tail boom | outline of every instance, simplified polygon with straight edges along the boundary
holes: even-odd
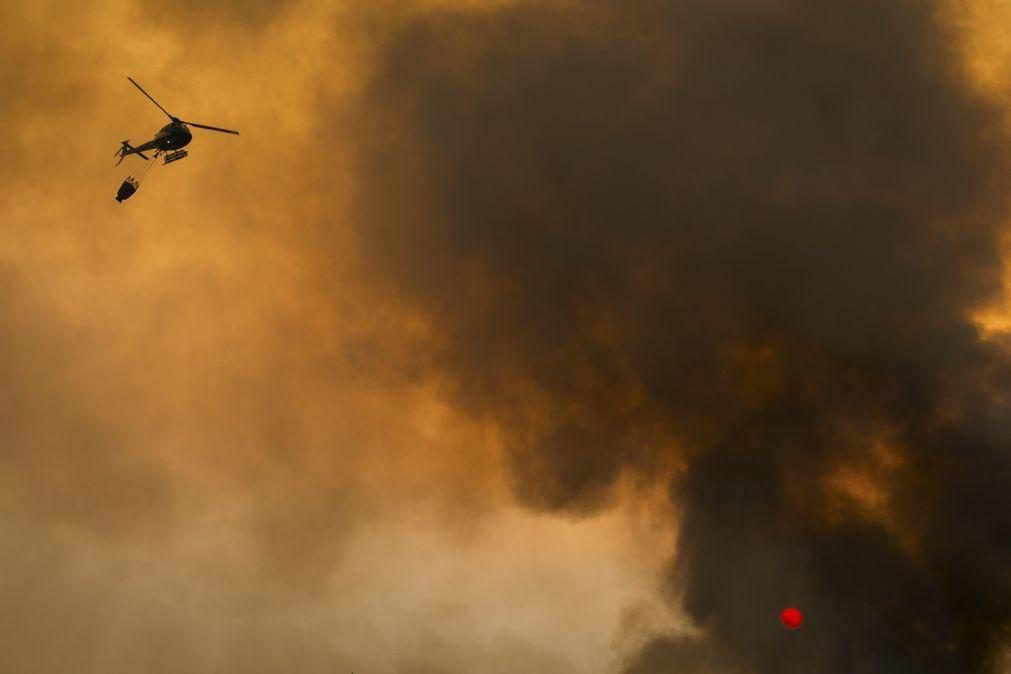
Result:
[[[123,140],[120,148],[115,155],[119,158],[117,165],[118,166],[127,155],[135,154],[148,161],[148,157],[140,150],[130,145],[128,140]]]

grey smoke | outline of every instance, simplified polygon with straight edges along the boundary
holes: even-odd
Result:
[[[954,34],[939,21],[939,2],[881,1],[596,0],[575,7],[525,2],[498,11],[432,11],[409,23],[390,40],[361,107],[356,214],[367,270],[429,315],[441,345],[430,366],[459,408],[497,423],[510,447],[516,496],[533,508],[579,514],[605,507],[617,478],[682,465],[669,490],[682,515],[679,555],[671,564],[669,584],[706,636],[696,640],[659,636],[626,664],[628,672],[986,672],[1007,640],[1011,616],[1011,481],[1008,345],[981,337],[970,315],[1003,293],[1000,249],[1008,173],[997,137],[998,111],[972,93],[962,73]],[[839,467],[873,465],[875,441],[884,438],[899,461],[887,474],[873,475],[885,488],[887,521],[835,508],[823,485]],[[802,604],[810,618],[801,634],[783,631],[775,617],[786,603]]]

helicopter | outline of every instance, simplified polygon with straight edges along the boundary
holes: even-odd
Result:
[[[124,140],[114,156],[119,157],[118,166],[127,155],[136,154],[145,160],[149,159],[143,152],[153,150],[156,158],[164,153],[164,163],[167,164],[185,158],[188,154],[186,150],[181,149],[192,141],[192,134],[188,127],[192,127],[232,134],[239,135],[238,131],[184,121],[172,115],[163,107],[132,78],[128,76],[129,81],[170,118],[171,122],[160,129],[153,139],[137,146],[132,146],[128,140]]]

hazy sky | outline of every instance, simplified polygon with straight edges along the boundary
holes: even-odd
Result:
[[[1011,361],[1005,260],[1011,151],[1011,7],[1007,0],[643,0],[103,1],[78,3],[17,0],[0,3],[0,474],[0,671],[22,674],[348,672],[361,674],[870,672],[1003,674],[1011,624]],[[119,141],[143,142],[168,120],[127,82],[129,74],[179,118],[240,130],[238,137],[196,129],[187,160],[153,166],[130,201],[113,200],[121,180],[144,167],[136,156],[114,166]],[[804,630],[788,634],[777,624],[777,609],[796,602],[809,616]]]

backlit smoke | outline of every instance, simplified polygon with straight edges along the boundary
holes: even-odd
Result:
[[[700,628],[700,637],[658,636],[625,663],[628,674],[670,672],[972,673],[993,671],[1011,624],[1011,371],[1006,342],[982,338],[971,316],[1003,293],[1001,249],[1008,183],[997,112],[971,92],[938,2],[790,0],[598,0],[584,3],[525,3],[490,11],[432,11],[408,22],[389,41],[362,105],[356,213],[366,266],[424,313],[440,346],[431,366],[460,410],[494,423],[510,452],[515,495],[532,508],[579,514],[605,507],[619,478],[671,474],[670,494],[681,515],[678,554],[669,569],[670,592]],[[803,607],[807,620],[799,633],[785,631],[777,613],[789,604]]]

